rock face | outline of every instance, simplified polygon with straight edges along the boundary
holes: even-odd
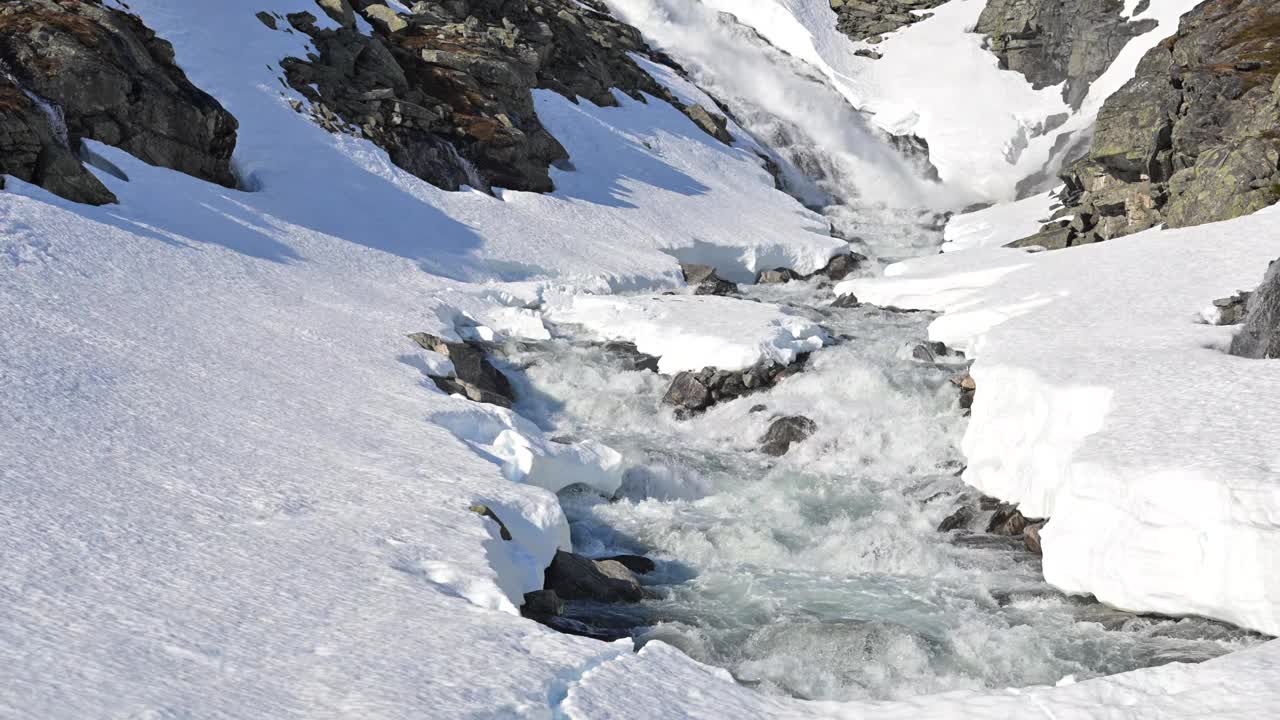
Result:
[[[633,572],[625,565],[615,560],[593,560],[584,556],[560,550],[556,554],[544,575],[544,587],[555,592],[558,597],[567,600],[591,600],[601,602],[639,602],[643,596],[643,591]]]
[[[698,106],[685,106],[632,60],[628,53],[650,54],[638,31],[613,19],[597,0],[459,0],[411,3],[413,12],[404,16],[386,5],[359,0],[354,8],[377,29],[371,38],[347,24],[337,29],[320,29],[309,12],[289,15],[289,24],[310,36],[318,53],[305,59],[287,57],[282,63],[287,83],[310,101],[314,120],[332,131],[362,134],[386,150],[396,165],[439,187],[455,190],[466,184],[486,191],[493,185],[522,190],[547,191],[553,189],[548,167],[569,158],[564,148],[541,124],[535,112],[532,89],[548,88],[574,101],[580,97],[602,106],[618,105],[612,87],[643,101],[643,92],[675,104],[708,133],[727,141],[724,119]],[[318,0],[330,16],[345,17],[345,10],[331,0]]]
[[[451,394],[461,394],[473,401],[508,407],[512,406],[515,396],[509,381],[489,360],[485,349],[474,344],[462,342],[449,342],[428,333],[415,333],[408,336],[421,347],[448,357],[454,366],[454,376],[429,376],[439,388]]]
[[[811,419],[801,416],[786,416],[774,420],[765,435],[761,440],[761,452],[776,457],[786,454],[793,443],[803,442],[816,432],[818,426]]]
[[[988,0],[974,31],[990,36],[990,49],[999,57],[1000,67],[1022,73],[1037,89],[1064,83],[1063,98],[1072,106],[1078,108],[1086,95],[1090,84],[1103,73],[1132,37],[1150,31],[1157,23],[1153,20],[1126,20],[1122,15],[1125,3],[1121,0]]]
[[[229,187],[236,185],[230,162],[236,139],[237,122],[216,100],[193,85],[175,62],[172,45],[159,38],[136,17],[93,0],[9,0],[0,6],[0,171],[34,183],[73,201],[102,204],[116,199],[75,159],[85,138],[120,148],[151,164],[176,170]]]
[[[770,361],[765,361],[745,370],[737,371],[726,371],[708,367],[696,372],[690,371],[681,372],[676,375],[663,398],[663,404],[675,406],[679,417],[703,411],[717,402],[745,396],[769,387],[794,374],[803,370],[809,356],[806,352],[800,355],[792,364],[786,366]]]
[[[1231,354],[1254,359],[1273,359],[1280,358],[1280,260],[1272,261],[1262,284],[1249,296],[1248,309],[1242,329],[1233,339],[1230,349]]]
[[[1229,219],[1252,212],[1280,200],[1280,6],[1270,0],[1208,0],[1183,17],[1178,32],[1144,55],[1135,77],[1107,100],[1100,112],[1089,154],[1069,167],[1062,177],[1066,184],[1063,217],[1035,236],[1016,242],[1015,246],[1039,244],[1052,249],[1111,239],[1157,226],[1182,227]]]
[[[933,8],[943,4],[946,0],[830,0],[830,6],[837,16],[837,29],[855,40],[879,41],[881,35],[921,20],[929,16],[913,14],[912,10],[923,10]]]

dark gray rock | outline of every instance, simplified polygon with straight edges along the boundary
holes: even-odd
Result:
[[[175,62],[173,48],[131,14],[93,2],[59,2],[55,0],[10,0],[0,6],[0,171],[35,183],[71,200],[96,204],[114,202],[114,197],[81,166],[77,158],[84,138],[120,148],[150,164],[173,169],[228,187],[236,185],[230,162],[236,139],[237,121],[210,96],[194,86]]]
[[[832,281],[838,281],[843,280],[865,263],[867,258],[859,253],[847,252],[832,257],[823,268],[805,277],[805,279],[811,279],[815,277],[824,277]]]
[[[836,308],[855,308],[860,306],[861,304],[857,297],[851,293],[838,296],[831,304],[831,307]]]
[[[1038,89],[1063,83],[1063,100],[1078,108],[1093,81],[1102,75],[1130,39],[1154,28],[1155,20],[1137,18],[1132,21],[1122,17],[1124,2],[1120,0],[989,0],[978,21],[975,31],[989,36],[991,49],[999,59],[1001,67],[1021,73]]]
[[[1241,331],[1233,338],[1230,348],[1231,354],[1254,359],[1273,359],[1280,358],[1280,261],[1272,261],[1262,283],[1251,295],[1248,302],[1248,309]]]
[[[626,370],[637,371],[647,371],[659,374],[659,358],[640,352],[634,343],[623,341],[610,341],[604,345],[605,350],[617,358]]]
[[[449,358],[454,366],[454,376],[430,376],[437,386],[451,394],[461,394],[474,401],[511,407],[516,397],[508,379],[489,360],[485,349],[475,344],[463,342],[449,342],[429,333],[414,333],[408,337],[425,349],[442,354]]]
[[[770,361],[761,362],[750,368],[739,371],[723,371],[709,366],[697,372],[685,371],[676,375],[663,398],[663,404],[675,406],[678,417],[698,413],[718,402],[743,397],[770,387],[790,376],[802,371],[807,363],[809,354],[804,352],[791,364],[786,366]]]
[[[664,404],[672,405],[683,411],[695,413],[704,410],[711,405],[713,401],[710,389],[701,374],[690,371],[683,371],[676,375],[664,396],[662,400]]]
[[[568,600],[591,600],[601,602],[639,602],[643,597],[643,590],[631,570],[620,562],[609,560],[597,561],[578,554],[558,550],[544,576],[544,588],[554,591],[558,597]]]
[[[1024,543],[1027,550],[1037,555],[1042,555],[1043,553],[1040,536],[1040,532],[1046,522],[1030,523],[1024,528],[1023,533]]]
[[[817,431],[817,425],[811,419],[801,416],[784,416],[773,421],[765,435],[761,440],[761,452],[776,457],[786,454],[792,444],[802,442],[812,436]]]
[[[966,505],[959,508],[940,523],[937,529],[940,532],[948,532],[953,530],[968,529],[976,518],[977,514],[976,510],[970,506]]]
[[[928,17],[928,14],[917,14],[911,11],[929,9],[943,4],[947,0],[830,0],[830,5],[837,17],[837,29],[855,40],[877,42],[881,40],[881,36]]]
[[[656,563],[651,559],[644,556],[631,554],[622,554],[598,559],[602,561],[607,560],[617,562],[621,564],[636,574],[646,574],[654,572],[657,567]]]
[[[1007,536],[1022,536],[1027,525],[1027,521],[1019,510],[1013,504],[1001,503],[995,510],[988,523],[986,530],[988,534]]]
[[[520,613],[526,617],[551,617],[561,615],[564,611],[564,604],[554,590],[544,589],[525,593],[523,597],[524,601]]]
[[[912,358],[918,361],[930,363],[936,362],[941,358],[948,354],[948,348],[943,342],[931,341],[918,344],[912,350]]]
[[[758,272],[754,280],[755,284],[780,284],[804,278],[800,274],[789,268],[780,267],[771,270],[767,270]]]
[[[1184,227],[1238,217],[1280,201],[1280,52],[1280,5],[1270,0],[1207,0],[1182,18],[1178,32],[1149,51],[1140,61],[1135,77],[1107,99],[1099,114],[1087,156],[1070,165],[1061,176],[1066,185],[1062,199],[1074,221],[1045,228],[1050,243],[1028,238],[1017,243],[1062,247],[1116,238],[1158,226]]]

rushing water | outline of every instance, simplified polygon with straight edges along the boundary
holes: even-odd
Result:
[[[659,570],[644,578],[656,596],[635,606],[575,604],[570,613],[596,626],[612,626],[642,642],[659,638],[708,663],[726,667],[741,681],[771,692],[823,699],[894,698],[952,689],[1053,683],[1069,675],[1083,678],[1176,660],[1205,660],[1255,641],[1245,632],[1202,620],[1158,620],[1129,615],[1056,593],[1042,581],[1038,560],[1017,541],[935,531],[966,489],[955,476],[962,463],[955,444],[965,422],[948,379],[956,368],[913,361],[909,351],[924,335],[928,315],[827,308],[831,292],[802,282],[779,289],[748,288],[757,299],[788,304],[822,322],[841,342],[814,354],[806,371],[765,392],[717,405],[701,416],[679,421],[659,401],[670,379],[622,369],[618,358],[561,328],[567,337],[514,355],[525,368],[522,412],[561,434],[604,441],[623,453],[630,467],[622,490],[614,500],[568,490],[562,494],[577,551],[594,556],[637,551],[659,560]],[[817,434],[778,459],[755,451],[772,417],[799,413],[817,422]]]

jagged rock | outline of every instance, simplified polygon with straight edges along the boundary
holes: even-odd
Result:
[[[631,570],[620,562],[609,560],[597,561],[578,554],[558,550],[544,575],[544,587],[555,592],[558,597],[568,600],[591,600],[601,602],[639,602],[643,597],[643,590]]]
[[[617,562],[623,565],[634,573],[641,574],[646,574],[654,572],[657,567],[656,563],[652,560],[644,556],[631,554],[624,554],[599,559],[603,561],[607,560]]]
[[[786,416],[777,419],[772,422],[766,434],[761,440],[761,452],[776,457],[784,455],[790,448],[791,444],[802,442],[814,434],[817,429],[816,423],[810,419],[802,416]]]
[[[414,333],[408,337],[425,349],[444,355],[449,358],[454,367],[454,376],[429,376],[439,388],[451,394],[462,394],[473,401],[511,407],[514,401],[514,392],[508,379],[488,360],[486,350],[474,344],[463,342],[449,342],[428,333]]]
[[[723,279],[718,276],[715,268],[709,265],[680,263],[681,270],[687,284],[694,287],[696,295],[718,295],[723,296],[737,294],[739,290],[737,284]]]
[[[922,362],[936,362],[939,358],[948,354],[948,348],[943,342],[931,341],[918,344],[912,350],[912,358]]]
[[[622,341],[609,341],[604,347],[606,351],[619,358],[624,366],[630,371],[647,371],[659,373],[659,358],[640,352],[634,343]]]
[[[881,42],[883,34],[889,33],[926,18],[929,14],[917,14],[912,11],[929,9],[943,4],[946,0],[830,0],[830,6],[837,16],[837,28],[854,40],[864,40],[868,42]]]
[[[174,61],[173,48],[131,14],[95,3],[48,0],[9,0],[0,7],[0,171],[34,183],[74,201],[103,204],[115,199],[76,159],[85,138],[120,148],[150,164],[177,170],[229,187],[236,185],[230,162],[236,139],[237,121],[210,96],[194,86]]]
[[[707,132],[724,140],[723,119],[704,109],[685,106],[632,59],[632,52],[663,61],[670,60],[649,50],[637,30],[614,19],[596,0],[478,0],[412,4],[411,14],[403,15],[379,2],[358,1],[353,5],[377,30],[369,37],[351,27],[323,29],[311,24],[294,25],[310,37],[316,51],[306,58],[284,58],[285,82],[309,101],[313,120],[330,131],[362,135],[386,150],[396,166],[449,191],[468,185],[488,192],[494,186],[542,192],[554,189],[548,168],[569,159],[564,147],[543,127],[535,109],[532,90],[548,88],[577,103],[582,97],[598,105],[617,106],[614,88],[641,102],[652,95],[684,111]]]
[[[986,532],[990,534],[1005,536],[1021,536],[1027,525],[1027,521],[1019,510],[1013,504],[1001,503],[995,510],[987,525]]]
[[[1029,524],[1024,528],[1023,533],[1024,543],[1027,550],[1037,555],[1043,555],[1040,536],[1040,531],[1046,523],[1043,522]]]
[[[1230,348],[1231,354],[1254,359],[1273,359],[1280,358],[1280,260],[1271,263],[1262,283],[1251,295],[1248,302],[1248,309],[1241,331],[1233,338]]]
[[[710,390],[699,373],[684,371],[676,375],[663,398],[663,403],[674,406],[687,412],[699,412],[704,410],[713,403]]]
[[[1252,294],[1250,291],[1241,291],[1230,297],[1215,299],[1212,304],[1213,308],[1213,317],[1207,319],[1211,324],[1223,326],[1240,324],[1244,322],[1247,312],[1249,300]]]
[[[1153,29],[1157,21],[1149,19],[1129,20],[1123,17],[1124,3],[1120,0],[988,0],[974,31],[989,36],[991,49],[999,59],[1001,68],[1020,72],[1038,89],[1063,83],[1063,99],[1077,109],[1085,97],[1089,87],[1110,65],[1131,38]]]
[[[700,105],[693,104],[682,107],[682,111],[701,129],[709,135],[726,144],[732,144],[733,136],[727,131],[727,118],[710,112]]]
[[[855,308],[860,306],[861,304],[857,297],[851,293],[847,293],[839,296],[831,303],[831,307],[836,308]]]
[[[697,372],[683,371],[676,375],[663,398],[663,404],[675,406],[678,417],[701,412],[715,403],[745,396],[772,386],[790,376],[803,370],[810,354],[804,353],[798,356],[794,362],[786,366],[770,361],[763,361],[746,370],[736,371],[723,371],[709,366]]]
[[[524,603],[521,607],[521,614],[527,617],[552,617],[561,615],[564,610],[564,604],[554,590],[542,589],[523,594]]]
[[[832,257],[823,268],[803,278],[810,279],[821,276],[833,281],[839,281],[844,279],[866,262],[867,258],[859,253],[847,252]]]
[[[968,528],[977,517],[975,509],[968,505],[964,505],[959,508],[940,523],[937,529],[940,532],[948,532],[954,530]]]
[[[1150,50],[1140,61],[1135,77],[1107,99],[1100,111],[1087,156],[1070,165],[1061,177],[1067,186],[1061,198],[1075,220],[1053,232],[1059,247],[1111,239],[1157,226],[1182,227],[1229,219],[1253,212],[1280,200],[1280,52],[1280,6],[1269,0],[1207,0],[1183,17],[1177,33]]]
[[[758,272],[755,278],[755,284],[780,284],[804,278],[800,274],[789,268],[780,267],[770,270],[766,270]]]
[[[355,27],[355,13],[350,3],[346,0],[316,0],[317,4],[330,18],[339,23],[344,27],[349,28]]]

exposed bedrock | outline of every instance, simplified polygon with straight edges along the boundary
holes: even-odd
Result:
[[[1134,77],[1106,101],[1099,114],[1089,153],[1061,175],[1066,184],[1060,216],[1033,236],[1014,242],[1014,246],[1038,245],[1054,249],[1116,238],[1160,225],[1182,227],[1229,219],[1256,211],[1280,200],[1280,5],[1270,0],[1208,0],[1183,17],[1178,32],[1145,54]]]
[[[148,163],[172,169],[229,187],[236,185],[230,162],[236,141],[237,121],[213,98],[193,85],[176,63],[173,48],[132,15],[91,0],[9,0],[0,6],[0,172],[28,181],[73,201],[95,204],[114,203],[115,197],[79,163],[83,140],[90,139],[120,148]]]
[[[927,18],[928,14],[917,14],[912,11],[925,10],[944,4],[947,0],[830,0],[830,6],[837,16],[837,29],[855,40],[879,41],[882,35]],[[863,56],[877,59],[878,55],[868,50]]]
[[[532,89],[548,88],[577,103],[580,97],[601,106],[617,106],[613,88],[643,102],[645,93],[672,103],[708,134],[728,143],[725,119],[699,106],[682,104],[634,62],[629,52],[653,56],[636,29],[617,21],[595,0],[459,0],[410,3],[412,12],[406,16],[381,3],[359,1],[352,7],[339,0],[317,0],[323,9],[343,25],[336,29],[319,28],[309,12],[289,15],[289,24],[310,36],[318,52],[305,58],[286,58],[282,63],[287,83],[310,101],[314,119],[329,130],[363,135],[387,151],[394,164],[427,181],[451,191],[467,185],[487,190],[491,185],[538,192],[553,189],[548,167],[569,157],[564,148],[544,127],[536,114]],[[357,11],[376,29],[372,35],[361,34],[353,22]]]
[[[1231,354],[1254,359],[1280,359],[1280,260],[1272,262],[1261,285],[1248,296],[1247,309],[1241,329],[1233,339],[1230,348]]]
[[[1093,81],[1103,74],[1132,37],[1154,29],[1155,20],[1127,19],[1122,16],[1125,4],[1122,0],[989,0],[978,21],[975,31],[989,36],[990,48],[999,59],[1000,67],[1022,73],[1037,89],[1064,83],[1063,99],[1074,107],[1079,107]]]

